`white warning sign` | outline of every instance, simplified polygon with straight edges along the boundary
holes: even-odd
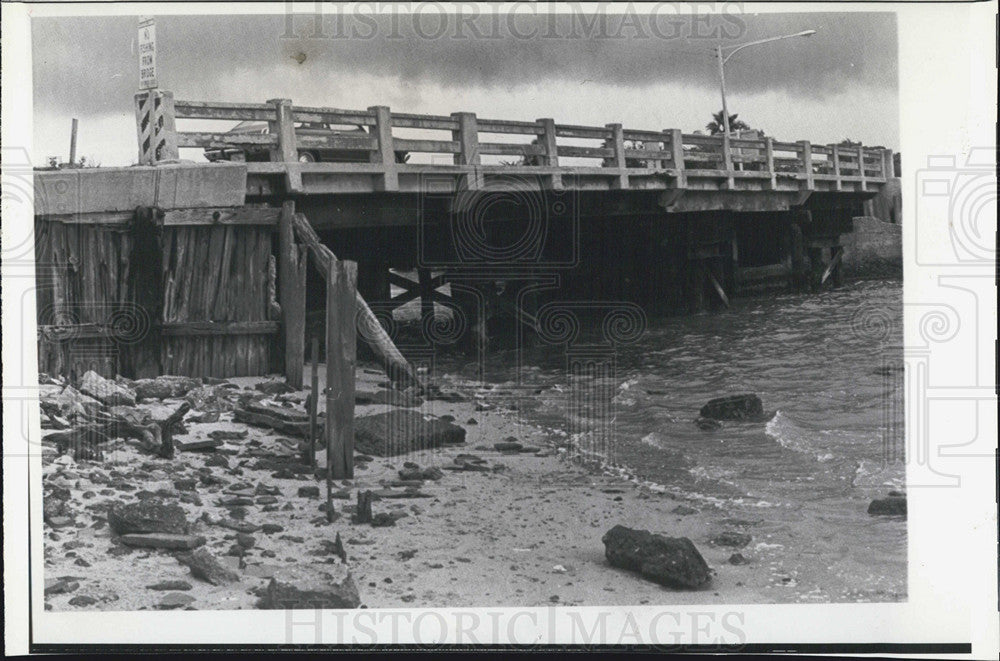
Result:
[[[156,65],[156,39],[155,26],[152,18],[140,19],[138,32],[139,74],[140,83],[139,88],[143,90],[153,89],[157,87]]]

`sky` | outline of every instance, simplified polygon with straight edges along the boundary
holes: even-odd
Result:
[[[262,102],[272,98],[291,98],[295,104],[355,109],[384,104],[398,112],[447,114],[461,110],[494,119],[532,120],[546,116],[566,124],[603,125],[616,122],[633,129],[701,129],[721,107],[718,66],[713,49],[811,29],[817,34],[748,47],[733,56],[725,66],[728,110],[778,140],[829,143],[847,138],[899,150],[896,21],[892,13],[742,14],[736,2],[715,16],[678,16],[674,5],[665,5],[655,16],[626,11],[594,17],[592,8],[555,16],[522,4],[513,14],[469,5],[464,15],[446,14],[435,4],[424,5],[419,14],[375,14],[377,4],[357,16],[339,15],[327,4],[318,24],[311,8],[292,15],[156,16],[158,84],[179,99],[201,101]],[[137,160],[133,100],[138,84],[137,17],[49,17],[32,19],[35,163],[40,164],[50,156],[68,157],[71,118],[80,119],[78,154],[104,166],[132,164]],[[201,160],[197,150],[184,150],[181,157]],[[188,123],[189,131],[210,128]]]

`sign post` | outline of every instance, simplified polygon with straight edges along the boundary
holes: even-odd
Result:
[[[139,74],[140,83],[139,88],[143,90],[157,89],[156,64],[156,33],[153,18],[147,17],[140,19],[138,30]]]

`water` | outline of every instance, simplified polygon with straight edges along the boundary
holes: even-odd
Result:
[[[761,548],[747,548],[774,564],[776,583],[793,593],[792,600],[894,600],[905,598],[905,521],[867,516],[870,499],[904,487],[901,373],[887,366],[902,359],[902,283],[865,281],[817,295],[784,295],[758,300],[736,301],[730,310],[654,321],[637,343],[617,347],[613,367],[606,365],[594,375],[571,375],[563,347],[540,347],[525,354],[520,370],[512,354],[491,358],[485,375],[500,388],[522,393],[517,408],[526,421],[565,431],[582,448],[596,451],[609,465],[641,481],[654,483],[702,508],[756,523],[750,531]],[[758,393],[772,418],[768,422],[724,423],[722,429],[704,431],[693,423],[700,407],[713,397],[744,392]]]

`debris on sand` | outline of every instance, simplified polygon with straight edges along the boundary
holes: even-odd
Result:
[[[648,531],[631,529],[617,524],[603,536],[602,540],[605,545],[605,554],[609,563],[616,567],[638,572],[644,577],[659,584],[680,589],[698,589],[710,581],[709,567],[692,542],[687,537],[673,538],[653,534]]]

